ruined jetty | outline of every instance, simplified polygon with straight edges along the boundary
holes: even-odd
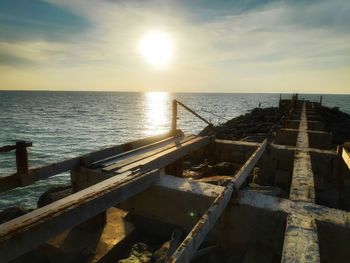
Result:
[[[345,137],[338,137],[335,144],[331,133],[326,130],[330,123],[325,119],[321,103],[298,99],[296,94],[290,99],[280,101],[276,119],[266,121],[268,128],[264,135],[254,136],[254,128],[244,133],[236,133],[242,140],[229,139],[230,134],[225,127],[216,127],[182,103],[174,100],[172,126],[169,133],[135,141],[101,150],[82,156],[33,169],[28,168],[27,148],[31,143],[19,142],[13,146],[1,147],[0,151],[16,150],[17,173],[0,178],[0,191],[4,192],[18,187],[25,186],[63,172],[70,171],[71,179],[71,189],[60,189],[52,202],[0,225],[0,262],[7,262],[240,262],[335,262],[349,262],[350,220],[350,144],[343,141]],[[210,125],[199,135],[184,135],[177,127],[177,108],[179,104]]]

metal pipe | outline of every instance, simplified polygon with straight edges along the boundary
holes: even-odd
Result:
[[[175,132],[177,128],[177,101],[174,99],[172,103],[172,130],[171,128],[172,132]]]
[[[178,104],[187,110],[200,119],[209,125],[214,125],[211,123],[201,116],[188,107],[182,103],[178,101],[175,100]]]

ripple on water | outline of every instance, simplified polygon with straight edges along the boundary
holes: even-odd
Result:
[[[84,154],[98,149],[151,135],[163,133],[169,129],[171,124],[171,111],[172,99],[177,99],[216,124],[225,121],[220,116],[230,119],[238,116],[257,106],[260,101],[263,107],[277,106],[280,94],[209,94],[131,93],[77,92],[6,92],[0,91],[0,145],[11,144],[17,140],[25,140],[32,141],[35,146],[29,149],[30,166],[39,166]],[[0,210],[12,205],[19,205],[29,208],[34,208],[39,196],[50,187],[69,183],[69,174],[65,173],[27,187],[17,189],[0,195]],[[178,125],[186,133],[196,133],[205,127],[204,123],[180,107]],[[328,106],[338,106],[343,110],[350,113],[350,96],[336,95],[325,95],[322,102]],[[15,160],[13,152],[0,155],[0,174],[9,174],[14,172]],[[301,95],[308,99],[319,100],[319,95]],[[282,97],[290,98],[289,94]]]

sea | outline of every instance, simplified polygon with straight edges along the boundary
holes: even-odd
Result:
[[[29,163],[32,168],[85,154],[92,151],[153,135],[165,133],[170,130],[172,110],[172,100],[177,99],[211,122],[217,125],[247,112],[256,107],[276,107],[281,94],[248,94],[226,93],[177,93],[155,92],[140,93],[120,92],[77,92],[55,91],[0,91],[0,147],[6,145],[12,145],[18,140],[24,140],[32,142],[33,146],[29,148]],[[11,206],[20,206],[31,209],[35,208],[39,196],[49,188],[54,186],[67,185],[70,179],[68,172],[37,182],[30,186],[19,188],[0,194],[0,211]],[[178,107],[178,127],[188,134],[196,134],[207,125],[188,111]],[[322,95],[322,104],[331,107],[338,107],[343,111],[350,114],[350,95]],[[15,172],[15,157],[14,152],[0,153],[0,176],[5,176]],[[299,97],[316,101],[320,100],[320,94],[300,94]],[[291,94],[282,94],[282,99],[291,98]]]

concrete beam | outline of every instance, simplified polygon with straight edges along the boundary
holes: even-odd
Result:
[[[233,179],[235,189],[239,189],[242,185],[252,170],[263,154],[266,148],[267,142],[266,138],[251,156],[234,176]]]
[[[350,151],[347,145],[344,145],[343,149],[342,150],[342,157],[345,163],[350,170]]]
[[[306,147],[301,147],[285,145],[282,145],[271,143],[269,146],[276,149],[290,151],[301,151],[306,152],[315,153],[323,155],[326,155],[334,157],[338,155],[336,150],[325,150],[316,148]]]
[[[313,174],[311,165],[311,161],[310,154],[306,152],[297,151],[295,155],[294,162],[292,181],[289,199],[297,201],[315,202],[315,192]]]
[[[118,203],[126,200],[132,196],[146,189],[159,178],[159,169],[145,174],[124,174],[113,177],[48,205],[38,209],[0,225],[0,252],[2,262],[7,262],[29,251],[65,230],[65,229],[73,227],[93,217]]]
[[[320,131],[308,130],[307,129],[302,132],[306,132],[309,136],[309,139],[310,147],[316,147],[322,149],[330,149],[331,147],[332,135],[328,133],[323,131]],[[284,128],[286,129],[281,129],[276,133],[275,142],[277,144],[288,145],[295,146],[297,142],[296,142],[298,134],[301,131],[297,129],[288,129]]]
[[[287,217],[287,222],[281,263],[293,263],[297,262],[302,263],[320,262],[320,255],[319,251],[318,240],[317,227],[314,219],[306,216],[293,213]]]
[[[120,204],[120,208],[130,211],[136,214],[164,222],[170,224],[180,226],[188,230],[190,230],[204,214],[217,196],[219,196],[225,189],[225,187],[213,185],[167,175],[162,175],[158,181],[145,191],[135,196]]]
[[[168,262],[172,262],[173,263],[178,262],[185,263],[190,261],[205,238],[223,212],[230,200],[233,190],[233,185],[231,182],[219,196],[217,196],[206,212],[196,224],[177,249],[171,257],[170,257]]]
[[[296,151],[294,161],[292,181],[290,192],[290,199],[293,200],[306,201],[314,203],[315,199],[315,195],[313,174],[311,164],[311,160],[310,153],[305,151]],[[302,148],[309,148],[309,140],[307,130],[306,106],[304,102],[302,110],[301,117],[296,144],[297,147]]]
[[[320,262],[317,228],[314,218],[297,212],[292,209],[292,213],[288,215],[281,262],[289,263],[296,262]],[[313,173],[312,170],[310,152],[297,150],[295,154],[293,170],[292,181],[289,198],[293,201],[303,201],[311,203],[315,203],[315,193]],[[296,141],[296,146],[299,148],[309,148],[309,137],[313,132],[308,131],[308,120],[306,112],[306,103],[303,102],[301,116]]]
[[[236,201],[238,205],[245,205],[253,207],[258,209],[262,209],[274,212],[280,211],[287,214],[298,213],[314,219],[318,221],[326,222],[332,224],[340,226],[346,228],[350,228],[350,212],[345,211],[305,202],[295,201],[290,200],[266,195],[259,193],[247,191],[241,190],[243,191],[239,191],[238,198]]]

